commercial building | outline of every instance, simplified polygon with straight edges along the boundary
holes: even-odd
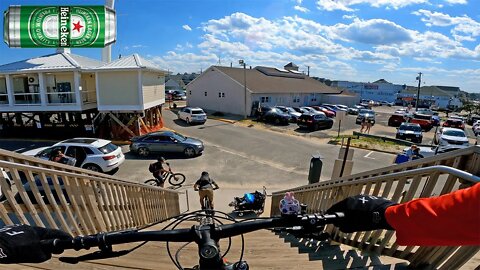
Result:
[[[395,102],[397,94],[404,89],[405,89],[405,85],[401,85],[393,84],[383,79],[380,79],[372,83],[344,81],[332,81],[331,86],[345,89],[351,92],[358,94],[361,99],[380,101]]]
[[[268,67],[258,66],[254,68],[238,68],[219,66],[212,66],[207,69],[197,78],[187,85],[187,104],[190,106],[197,106],[207,110],[242,115],[251,115],[253,110],[262,105],[269,106],[281,105],[297,107],[303,106],[318,105],[325,101],[329,95],[341,95],[341,90],[328,86],[298,71],[298,68],[291,63],[283,69]],[[343,97],[345,100],[349,100],[349,95]]]

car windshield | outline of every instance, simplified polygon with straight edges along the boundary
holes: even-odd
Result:
[[[376,113],[372,110],[365,109],[361,109],[360,112],[360,114],[374,114]]]
[[[420,126],[407,125],[403,125],[399,127],[399,130],[410,131],[421,132],[421,130],[422,130]]]
[[[204,114],[203,110],[192,110],[192,112],[190,113],[195,114]]]
[[[116,150],[118,147],[117,145],[110,143],[108,143],[108,144],[102,147],[98,148],[98,150],[104,154],[108,154]]]
[[[459,130],[447,130],[443,132],[443,135],[449,136],[460,137],[466,137],[466,136],[464,132]]]
[[[296,112],[293,108],[289,107],[285,108],[288,110],[286,111],[292,112]]]
[[[173,133],[172,138],[173,138],[179,141],[184,141],[188,138],[178,133]]]

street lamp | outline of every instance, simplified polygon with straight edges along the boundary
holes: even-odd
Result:
[[[244,71],[244,107],[244,119],[248,118],[247,117],[247,94],[246,77],[246,64],[244,60],[242,59],[240,60],[239,61],[239,65],[243,65]]]

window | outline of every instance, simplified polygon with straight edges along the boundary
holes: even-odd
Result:
[[[300,97],[294,97],[293,100],[294,103],[299,103],[300,101]]]
[[[312,94],[311,102],[312,101],[317,101],[317,98],[315,94]]]
[[[221,98],[221,92],[219,92],[218,95],[219,98]]]
[[[193,94],[192,93],[191,89],[189,92],[189,95]]]
[[[102,147],[98,148],[99,151],[105,154],[108,154],[114,151],[119,147],[111,143],[108,143],[108,144]]]
[[[223,91],[222,93],[222,98],[226,97],[225,96],[225,93]]]
[[[205,90],[204,95],[207,96],[207,91],[206,92]]]
[[[261,97],[261,101],[262,103],[266,103],[270,102],[270,97]]]

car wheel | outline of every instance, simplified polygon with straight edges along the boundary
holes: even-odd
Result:
[[[188,147],[184,149],[184,152],[185,156],[189,157],[193,157],[195,155],[195,151],[192,147]]]
[[[147,157],[150,153],[149,149],[145,147],[142,147],[137,150],[138,155],[142,156],[143,157]]]
[[[276,125],[279,125],[280,123],[280,119],[276,118],[274,121],[275,126]]]
[[[188,125],[192,124],[191,123],[188,117],[187,116],[186,120],[185,120]]]
[[[90,164],[92,163],[88,164],[87,164],[83,166],[83,168],[88,170],[98,172],[102,172],[101,168],[98,165],[94,164]]]
[[[319,130],[320,128],[319,124],[315,124],[314,126],[314,130]]]

